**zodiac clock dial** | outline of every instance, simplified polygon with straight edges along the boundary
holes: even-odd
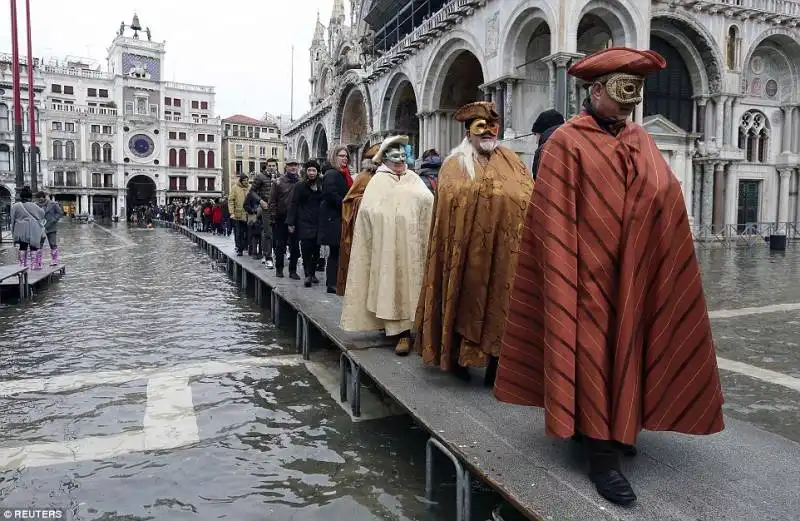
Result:
[[[153,153],[155,146],[153,141],[149,136],[142,134],[138,134],[131,137],[128,144],[130,152],[140,158],[144,158],[148,157]]]

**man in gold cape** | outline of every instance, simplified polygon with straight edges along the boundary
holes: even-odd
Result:
[[[484,367],[499,355],[521,227],[533,187],[533,178],[516,153],[497,143],[500,119],[493,103],[482,101],[466,105],[456,112],[455,119],[465,124],[466,132],[465,139],[445,160],[440,171],[425,276],[415,319],[416,335],[415,350],[421,354],[425,363],[434,364],[465,379],[469,378],[468,367]]]
[[[433,211],[434,196],[416,173],[407,167],[405,147],[408,142],[408,136],[392,136],[384,140],[374,161],[380,165],[365,190],[358,213],[354,230],[346,290],[342,306],[340,329],[357,332],[384,330],[387,336],[399,336],[396,351],[398,355],[408,355],[410,351],[409,338],[421,289]]]
[[[360,171],[342,202],[342,221],[336,295],[344,296],[346,287],[351,249],[356,218],[364,192],[378,166],[372,159],[377,153],[381,145],[377,143],[364,154]]]

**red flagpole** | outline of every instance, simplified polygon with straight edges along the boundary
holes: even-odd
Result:
[[[30,8],[30,0],[26,0],[27,40],[27,59],[29,110],[30,150],[30,157],[31,189],[34,194],[38,191],[38,159],[36,139],[36,117],[35,102],[34,79],[34,63],[32,55],[31,21]]]
[[[17,22],[16,0],[10,0],[11,14],[12,63],[12,72],[13,82],[12,86],[13,94],[14,111],[15,155],[15,170],[16,176],[15,181],[17,193],[24,185],[23,156],[24,157],[22,138],[22,118],[20,84],[20,73]]]

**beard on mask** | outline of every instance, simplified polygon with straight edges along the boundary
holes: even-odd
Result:
[[[487,154],[492,152],[496,149],[498,144],[496,140],[481,140],[478,145],[479,151]]]

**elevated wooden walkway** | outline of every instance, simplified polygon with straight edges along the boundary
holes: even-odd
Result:
[[[800,519],[800,444],[728,417],[726,431],[716,436],[694,437],[665,433],[643,432],[638,441],[639,454],[624,464],[640,500],[631,508],[619,508],[600,498],[586,476],[578,444],[550,439],[544,434],[542,410],[499,403],[484,386],[478,373],[469,385],[437,370],[425,367],[418,356],[397,357],[381,334],[354,335],[338,329],[340,298],[326,293],[324,286],[305,289],[300,281],[277,278],[259,262],[248,257],[236,257],[231,239],[192,232],[182,226],[160,223],[183,233],[219,262],[224,263],[233,279],[261,305],[270,307],[275,323],[295,326],[298,352],[310,359],[319,336],[327,338],[341,350],[341,396],[358,416],[362,376],[368,377],[429,432],[426,494],[430,500],[434,496],[433,451],[440,451],[450,458],[457,470],[458,521],[470,521],[471,479],[480,478],[501,494],[529,519],[588,521],[613,520],[636,521],[784,521]]]
[[[33,296],[35,288],[51,282],[55,278],[65,274],[66,266],[62,264],[56,266],[52,266],[45,264],[41,270],[32,270],[28,266],[21,281],[17,276],[5,277],[0,282],[0,291],[4,291],[13,287],[19,288],[20,294],[20,302]]]

